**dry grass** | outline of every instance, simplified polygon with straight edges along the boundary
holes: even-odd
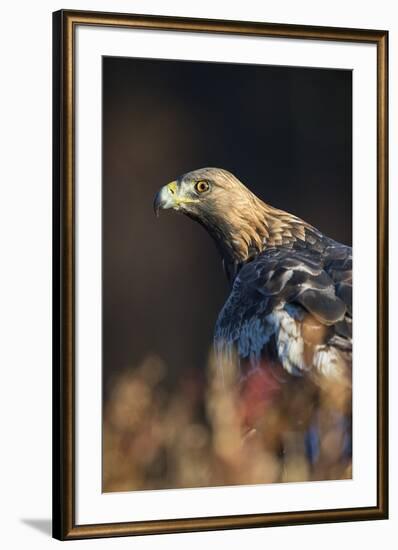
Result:
[[[305,387],[297,387],[297,397],[282,399],[276,405],[271,399],[260,411],[256,410],[254,429],[247,426],[247,404],[256,402],[251,396],[243,403],[241,390],[232,364],[221,367],[210,357],[204,378],[188,370],[183,379],[171,385],[166,365],[158,357],[149,357],[140,366],[125,370],[115,382],[110,395],[105,404],[103,422],[103,487],[105,492],[191,487],[268,483],[351,478],[351,459],[343,456],[344,430],[333,419],[329,403],[334,394],[341,395],[340,388],[330,387],[315,396],[313,392],[305,393]],[[305,441],[305,434],[311,421],[316,417],[319,426],[320,442],[315,463],[308,462]],[[350,392],[346,392],[344,407],[350,406]]]

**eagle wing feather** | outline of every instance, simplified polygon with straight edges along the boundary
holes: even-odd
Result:
[[[278,360],[286,371],[295,375],[308,371],[316,371],[328,375],[339,375],[350,365],[352,345],[352,251],[350,247],[331,241],[320,250],[302,247],[293,248],[269,248],[241,268],[233,284],[231,292],[217,320],[215,332],[216,349],[227,351],[235,350],[241,360],[255,367],[261,359]]]

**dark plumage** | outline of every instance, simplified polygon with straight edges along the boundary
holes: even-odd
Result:
[[[273,392],[302,391],[303,379],[315,391],[329,392],[328,388],[333,388],[334,409],[345,412],[350,409],[352,342],[352,249],[326,236],[306,222],[293,215],[270,206],[259,199],[232,174],[222,169],[204,168],[184,175],[161,189],[155,198],[155,210],[171,208],[183,213],[202,224],[213,238],[221,255],[226,273],[231,285],[231,291],[217,319],[215,331],[215,346],[220,353],[238,356],[243,379],[248,385],[252,375],[260,372],[265,385],[264,396],[271,387]],[[337,386],[345,398],[340,401],[335,396]]]

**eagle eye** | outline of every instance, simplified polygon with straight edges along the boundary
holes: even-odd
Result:
[[[205,180],[201,180],[195,183],[195,190],[199,193],[203,193],[209,190],[210,187],[208,182]]]

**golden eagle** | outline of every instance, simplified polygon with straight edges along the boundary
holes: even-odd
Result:
[[[352,248],[333,240],[311,225],[294,215],[270,206],[258,198],[230,172],[217,168],[203,168],[188,173],[160,189],[154,200],[154,211],[170,209],[180,212],[200,223],[213,238],[222,258],[223,265],[231,287],[229,295],[217,319],[214,338],[217,352],[238,355],[241,372],[242,399],[245,404],[245,420],[248,426],[254,426],[259,412],[269,404],[282,403],[291,428],[293,423],[312,435],[308,440],[312,459],[321,452],[320,424],[327,426],[322,433],[337,432],[340,438],[338,457],[350,455],[351,443],[352,290]],[[328,411],[328,420],[319,417],[320,402]],[[310,400],[311,406],[303,407]],[[317,422],[317,431],[312,429]]]

